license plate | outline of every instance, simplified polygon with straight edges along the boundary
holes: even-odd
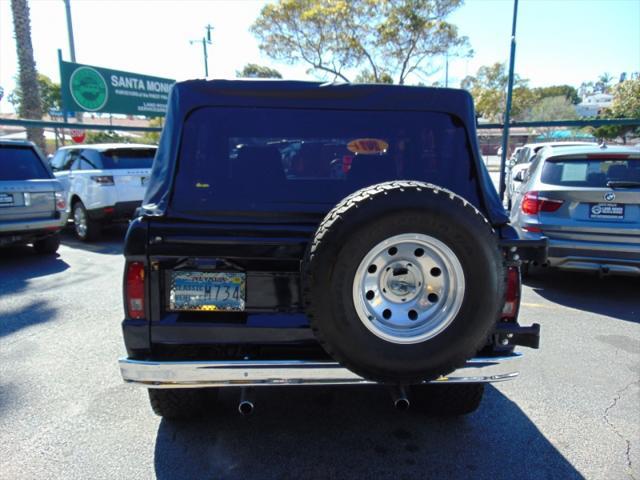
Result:
[[[608,203],[600,203],[596,204],[591,204],[589,212],[589,218],[598,219],[624,219],[624,214],[625,208],[624,204]]]
[[[179,311],[243,311],[245,307],[245,291],[246,277],[245,273],[223,272],[171,271],[171,280],[169,306],[170,310]]]
[[[10,206],[14,204],[14,199],[13,195],[10,194],[0,193],[0,206]]]
[[[140,178],[141,184],[142,186],[146,186],[148,182],[148,177],[142,177]]]

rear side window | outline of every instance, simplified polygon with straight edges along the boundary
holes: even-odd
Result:
[[[449,115],[431,112],[406,112],[303,110],[293,110],[258,108],[203,108],[192,113],[185,123],[172,204],[178,211],[255,209],[268,203],[270,209],[277,209],[276,204],[295,204],[298,209],[305,204],[333,204],[359,188],[392,179],[411,179],[428,181],[452,189],[477,204],[475,173],[465,130],[462,125]]]
[[[141,149],[115,149],[102,152],[101,157],[102,169],[146,169],[151,168],[155,154],[156,149]]]
[[[50,174],[34,150],[29,147],[12,146],[0,145],[0,181],[20,180],[41,179],[46,179],[50,178]]]
[[[609,181],[627,181],[640,182],[640,159],[632,159],[600,158],[594,159],[584,158],[586,159],[548,160],[544,163],[541,174],[541,182],[548,184],[562,186],[586,187],[605,188]]]

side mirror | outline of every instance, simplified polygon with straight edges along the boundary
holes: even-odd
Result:
[[[526,170],[521,170],[517,172],[513,178],[514,181],[519,182],[524,182],[526,179]]]

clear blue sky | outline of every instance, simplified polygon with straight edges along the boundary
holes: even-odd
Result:
[[[209,22],[215,27],[210,55],[210,78],[229,78],[247,62],[269,65],[281,71],[286,78],[313,79],[304,65],[290,66],[273,62],[260,53],[255,40],[247,30],[266,2],[257,0],[211,1],[165,0],[161,1],[71,0],[78,62],[177,79],[204,77],[201,44],[190,45],[188,40],[200,40],[204,33],[204,26]],[[617,78],[621,72],[640,71],[640,0],[520,0],[517,31],[516,73],[530,80],[530,86],[565,84],[577,86],[584,80],[594,80],[605,71]],[[459,27],[460,33],[469,37],[476,56],[468,60],[453,60],[450,64],[450,81],[455,87],[466,74],[474,74],[479,66],[500,61],[508,62],[513,0],[468,0],[448,19]],[[69,59],[63,0],[31,0],[32,36],[38,70],[58,82],[57,49],[62,47],[65,58]],[[5,98],[0,103],[0,112],[12,111],[6,97],[15,86],[14,78],[17,73],[15,46],[9,0],[0,0],[0,85],[5,88]],[[444,80],[444,69],[431,76],[428,81]],[[442,58],[432,60],[436,66],[444,63]]]

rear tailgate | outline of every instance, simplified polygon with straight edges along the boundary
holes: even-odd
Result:
[[[146,187],[146,182],[150,174],[150,169],[116,169],[112,170],[105,170],[104,174],[113,177],[116,189],[118,202],[138,201],[142,201]]]
[[[6,144],[0,146],[0,223],[7,223],[26,220],[52,218],[56,215],[55,196],[54,191],[61,189],[58,181],[53,179],[51,174],[45,167],[43,162],[31,145],[25,144]]]
[[[0,182],[0,222],[39,219],[47,219],[54,218],[56,214],[55,195],[54,193],[58,182],[50,180],[22,180],[24,181]]]
[[[146,187],[146,182],[150,175],[150,170],[155,154],[156,149],[149,147],[124,147],[109,149],[101,152],[101,159],[104,175],[112,176],[116,189],[118,202],[142,201]]]
[[[559,157],[545,164],[541,173],[541,181],[544,185],[539,194],[555,203],[562,202],[556,211],[540,211],[539,216],[540,226],[545,235],[552,239],[588,242],[602,242],[640,246],[640,159],[629,156],[608,158],[602,155],[570,158]]]

